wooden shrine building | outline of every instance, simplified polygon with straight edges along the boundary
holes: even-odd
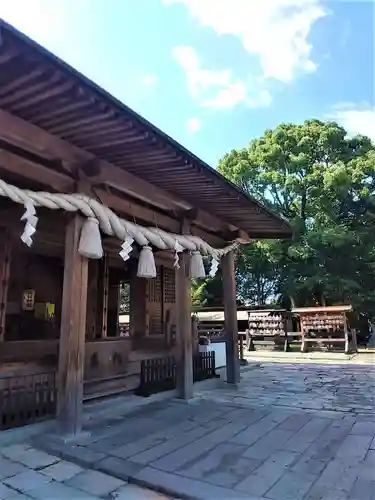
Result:
[[[192,396],[192,343],[190,281],[193,262],[197,278],[203,274],[201,254],[208,256],[208,265],[214,273],[218,264],[222,269],[224,291],[228,382],[235,383],[239,380],[234,253],[236,246],[255,238],[290,238],[290,227],[165,134],[60,60],[4,22],[0,22],[0,384],[10,377],[29,377],[56,373],[57,417],[61,433],[69,435],[80,431],[83,400],[101,394],[134,389],[139,382],[140,360],[172,353],[176,358],[179,397],[188,398]],[[118,324],[120,288],[130,295],[130,330],[121,335]]]

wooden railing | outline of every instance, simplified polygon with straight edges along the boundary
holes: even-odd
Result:
[[[137,395],[146,397],[156,393],[176,389],[176,363],[174,357],[169,356],[167,357],[142,360],[141,365],[141,378],[139,387],[134,391]],[[200,353],[193,356],[193,380],[195,382],[217,377],[215,365],[215,352],[209,352],[205,353]]]
[[[152,394],[172,390],[176,387],[176,365],[174,357],[170,356],[166,357],[141,360],[141,371],[140,384],[135,393],[140,396],[148,397]]]
[[[215,354],[214,350],[209,352],[200,353],[193,356],[193,376],[194,382],[200,381],[208,379],[217,377],[216,373],[215,360]]]
[[[56,386],[56,375],[54,371],[53,372],[41,373],[29,375],[6,376],[0,378],[0,430],[9,429],[38,421],[55,416],[57,395]]]

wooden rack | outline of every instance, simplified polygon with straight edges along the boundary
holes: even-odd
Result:
[[[284,345],[284,349],[286,352],[289,348],[289,344],[286,325],[288,314],[288,312],[284,310],[258,310],[256,311],[249,311],[248,316],[247,346],[249,351],[255,349],[255,343],[266,345]]]
[[[314,344],[320,346],[324,345],[329,348],[341,343],[344,347],[344,351],[348,354],[352,348],[356,351],[355,339],[349,333],[346,314],[352,310],[351,306],[332,306],[330,307],[304,308],[299,308],[293,309],[293,313],[298,314],[300,318],[301,333],[302,339],[301,352],[307,352],[310,346]]]

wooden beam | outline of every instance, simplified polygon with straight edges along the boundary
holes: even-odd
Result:
[[[191,298],[189,270],[190,258],[189,253],[185,252],[180,254],[179,262],[180,268],[175,270],[176,304],[176,330],[177,352],[177,381],[178,397],[182,399],[191,399],[193,396],[193,363],[191,310]],[[188,226],[183,223],[182,233],[187,234],[188,230]]]
[[[74,179],[68,176],[48,168],[29,160],[4,150],[0,150],[0,169],[16,174],[26,179],[30,179],[35,182],[49,186],[54,190],[64,192],[71,192],[74,186]]]
[[[103,203],[121,214],[126,215],[139,220],[148,221],[151,225],[156,224],[160,227],[173,232],[178,232],[179,226],[179,222],[168,215],[161,214],[149,208],[143,207],[125,197],[123,198],[115,195],[103,189],[92,189],[91,180],[89,177],[81,178],[77,184],[77,189],[73,189],[77,182],[66,175],[43,166],[6,151],[0,149],[0,168],[8,172],[16,174],[26,179],[30,179],[41,184],[50,186],[55,190],[59,192],[72,192],[76,191],[94,197],[97,195]]]
[[[83,222],[83,218],[75,214],[66,229],[65,257],[62,304],[60,341],[59,346],[58,391],[57,421],[59,434],[63,436],[76,436],[82,431],[83,380],[85,341],[88,274],[88,259],[82,257],[78,251],[79,240]]]
[[[222,270],[223,291],[224,303],[225,326],[226,344],[226,364],[227,382],[233,384],[237,384],[240,380],[239,352],[238,351],[238,330],[237,315],[236,292],[235,271],[234,254],[233,250],[224,256],[221,260]]]
[[[191,209],[183,211],[180,212],[181,218],[186,220],[190,223],[195,220],[198,216],[198,208],[196,207],[191,208]]]
[[[171,232],[179,233],[180,229],[180,223],[171,217],[159,213],[139,205],[134,202],[113,195],[102,189],[96,189],[92,196],[96,194],[99,200],[114,210],[119,215],[130,220],[144,221],[151,226],[157,226]],[[37,212],[39,219],[35,240],[42,230],[57,231],[60,223],[65,224],[68,213],[61,211],[53,211],[46,208],[38,208]],[[24,223],[20,222],[20,218],[24,212],[24,206],[9,201],[0,197],[0,207],[3,206],[0,211],[0,224],[5,225],[11,220],[13,225],[18,230],[24,226]],[[212,246],[220,248],[225,245],[225,240],[220,238],[197,227],[191,227],[191,233],[202,238]]]
[[[88,162],[96,159],[95,155],[73,145],[67,141],[59,138],[34,125],[4,111],[0,109],[0,136],[12,143],[41,155],[47,158],[54,159],[58,158],[65,161],[67,165],[71,165],[72,171],[79,165],[84,165]],[[166,192],[124,170],[117,167],[103,160],[99,160],[102,171],[102,175],[95,180],[100,183],[105,182],[114,184],[117,188],[136,196],[140,197],[162,207],[167,208],[184,205],[184,203]]]
[[[142,206],[124,197],[117,196],[103,189],[95,189],[94,192],[98,197],[100,201],[111,208],[119,214],[130,216],[130,220],[135,219],[144,221],[150,225],[154,225],[173,232],[178,232],[179,228],[179,222],[171,217]]]
[[[223,236],[227,242],[228,241],[241,240],[241,242],[246,243],[250,243],[251,239],[247,232],[243,231],[244,230],[234,229],[236,230],[228,231],[223,233]]]
[[[188,210],[180,210],[176,215],[180,220],[184,219],[188,220],[190,224],[196,224],[207,228],[212,231],[224,233],[230,231],[234,228],[233,227],[220,220],[216,217],[211,215],[207,212],[201,210],[196,207]]]
[[[199,236],[200,237],[212,246],[215,247],[220,248],[226,245],[226,241],[224,238],[221,238],[217,235],[210,233],[207,232],[200,228],[195,226],[191,226],[191,234],[195,236]]]
[[[166,214],[161,213],[156,211],[151,208],[147,208],[124,196],[118,196],[114,194],[109,190],[99,188],[91,189],[91,193],[85,192],[93,197],[97,196],[101,202],[112,209],[120,215],[138,220],[144,221],[152,226],[156,224],[159,227],[178,234],[180,229],[180,224],[179,220],[183,219],[184,212],[178,211],[170,211]],[[225,243],[225,239],[211,233],[206,232],[205,230],[197,226],[192,226],[191,231],[195,236],[199,236],[213,246],[218,247],[222,247]],[[207,216],[199,211],[199,216],[203,218],[205,225],[213,231],[217,228],[217,221],[207,213]],[[85,184],[85,180],[89,185],[92,181],[92,177],[86,177],[86,172],[83,170],[84,179],[80,181],[80,185]],[[92,167],[88,167],[96,171],[95,163]]]
[[[94,155],[34,125],[0,109],[0,136],[12,143],[49,159],[59,159],[63,161],[66,168],[74,175],[77,167],[81,168],[88,164],[94,163],[97,172],[91,175],[91,184],[106,184],[132,196],[166,210],[178,211],[191,209],[194,207],[189,202],[181,199],[165,191],[119,167],[98,158]],[[229,224],[224,224],[220,219],[211,215],[206,211],[200,210],[194,222],[209,229],[220,228],[225,231]],[[235,226],[228,226],[231,231]]]

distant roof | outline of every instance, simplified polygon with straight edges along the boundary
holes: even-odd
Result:
[[[327,306],[309,307],[293,308],[292,311],[294,313],[314,314],[325,313],[331,313],[348,312],[352,311],[352,306],[350,305],[338,305],[336,306]]]
[[[192,314],[195,314],[201,322],[223,322],[225,318],[224,311],[200,311],[196,313],[193,312]],[[245,311],[237,311],[237,320],[240,321],[244,321],[248,320],[248,313]]]
[[[290,225],[226,179],[219,173],[139,115],[42,47],[0,19],[0,108],[33,124],[109,162],[198,207],[247,232],[250,236],[262,238],[289,238],[293,234]]]

